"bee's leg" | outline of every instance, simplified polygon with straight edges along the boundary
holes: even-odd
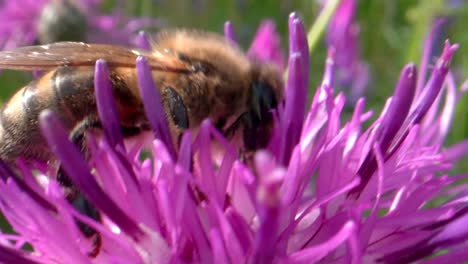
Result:
[[[94,129],[101,129],[102,126],[98,119],[93,117],[88,117],[82,121],[77,124],[70,134],[70,138],[71,142],[79,148],[85,159],[88,159],[89,154],[87,148],[85,144],[85,134],[87,130]],[[61,185],[61,186],[65,188],[67,197],[69,200],[75,198],[76,194],[78,191],[76,187],[68,176],[64,171],[62,166],[60,166],[57,175],[57,180]]]
[[[73,144],[79,147],[80,150],[86,160],[89,159],[89,155],[88,150],[86,144],[86,137],[85,133],[90,130],[95,129],[102,129],[102,125],[98,119],[93,117],[89,117],[80,122],[72,131],[70,135],[70,139]],[[66,174],[62,167],[60,167],[57,176],[57,181],[64,187],[69,188],[72,193],[77,191],[70,179]],[[132,126],[122,126],[121,131],[124,137],[129,137],[137,135],[145,130],[149,130],[149,127],[144,126],[140,127]]]
[[[87,130],[94,129],[101,129],[102,126],[98,119],[93,117],[88,117],[82,121],[77,124],[70,134],[70,138],[71,142],[79,148],[85,159],[88,159],[89,154],[87,148],[85,144],[85,134]],[[57,180],[61,186],[65,188],[66,194],[68,200],[75,199],[78,192],[77,188],[74,185],[69,177],[65,172],[62,166],[60,166],[57,175]]]
[[[65,172],[62,167],[60,167],[57,174],[57,180],[64,188],[65,193],[68,200],[78,212],[91,218],[99,222],[100,220],[100,215],[98,211],[83,195],[72,182],[68,175]],[[86,132],[95,129],[102,129],[102,125],[97,117],[89,117],[77,124],[70,134],[70,139],[72,143],[78,146],[85,159],[89,159],[89,153],[86,144]],[[96,230],[82,222],[77,220],[76,222],[81,232],[87,237],[93,239],[93,250],[87,253],[91,257],[96,257],[99,253],[102,242],[100,234]],[[124,137],[128,137],[136,135],[140,133],[144,130],[148,130],[150,126],[146,127],[122,126],[121,131]]]
[[[89,253],[88,251],[88,256],[92,257],[96,257],[99,253],[102,245],[102,239],[100,234],[94,229],[88,225],[78,220],[76,220],[78,227],[83,234],[88,238],[92,238],[93,248]],[[100,215],[97,209],[84,197],[82,193],[78,192],[76,198],[71,202],[74,207],[81,213],[97,221],[100,221]]]
[[[57,180],[63,188],[67,199],[77,211],[97,221],[100,221],[100,215],[98,211],[83,195],[73,183],[62,167],[60,165],[57,175]],[[70,135],[70,139],[72,143],[79,147],[81,152],[84,156],[87,160],[89,155],[85,142],[86,137],[85,132],[91,129],[101,129],[102,125],[97,118],[89,117],[80,122],[72,131]],[[93,258],[99,253],[102,241],[101,242],[101,237],[96,230],[82,222],[77,220],[76,222],[81,232],[88,238],[93,238],[93,250],[87,254]]]

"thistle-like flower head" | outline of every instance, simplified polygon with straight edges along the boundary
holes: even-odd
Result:
[[[334,95],[335,53],[330,52],[326,62],[323,82],[317,86],[311,105],[307,103],[309,60],[308,46],[304,26],[296,13],[289,17],[289,42],[288,77],[285,87],[285,101],[275,113],[275,124],[270,142],[266,149],[254,152],[252,165],[239,160],[236,150],[207,120],[201,124],[195,138],[189,130],[183,135],[179,150],[172,145],[159,93],[146,60],[143,56],[137,60],[137,77],[147,116],[155,136],[146,150],[151,154],[141,160],[144,142],[130,144],[124,141],[119,129],[106,62],[101,60],[96,63],[95,90],[100,118],[103,122],[104,138],[89,137],[90,160],[84,160],[76,147],[68,139],[67,133],[53,112],[43,111],[39,120],[44,137],[73,182],[102,215],[101,223],[79,213],[66,201],[62,190],[46,168],[37,167],[35,179],[30,168],[20,161],[18,165],[22,178],[17,177],[4,163],[0,162],[0,208],[17,233],[0,235],[0,259],[7,261],[14,259],[23,263],[350,263],[404,263],[420,260],[441,252],[445,253],[428,260],[434,263],[446,262],[453,263],[465,260],[468,210],[466,185],[450,188],[451,184],[468,176],[463,174],[451,176],[446,175],[455,162],[467,152],[468,140],[445,149],[441,144],[449,126],[454,106],[463,91],[458,91],[449,72],[450,62],[458,46],[447,43],[423,89],[417,94],[418,69],[415,64],[408,64],[402,70],[393,95],[378,118],[366,129],[364,125],[373,113],[365,110],[365,99],[358,99],[351,119],[343,122],[342,113],[347,98],[341,93]],[[270,24],[264,24],[250,51],[251,57],[279,62],[276,38]],[[75,219],[87,224],[100,234],[103,243],[95,259],[88,256],[94,245],[78,229]],[[213,159],[210,141],[217,141],[224,151],[223,159]],[[232,25],[226,24],[226,38],[236,41]],[[450,196],[438,206],[430,206],[434,198]],[[32,246],[33,251],[21,250],[25,242]],[[147,44],[143,34],[138,42],[144,48]]]

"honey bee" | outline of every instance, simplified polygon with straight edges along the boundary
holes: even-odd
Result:
[[[274,64],[262,63],[249,58],[236,46],[218,34],[191,30],[174,30],[160,33],[156,36],[151,50],[147,51],[118,46],[99,44],[89,44],[74,42],[61,42],[47,45],[26,47],[0,52],[0,68],[19,70],[39,70],[48,72],[19,90],[3,107],[0,113],[0,158],[10,164],[20,157],[29,160],[49,161],[53,157],[40,132],[38,122],[39,113],[45,109],[50,109],[56,113],[70,133],[72,142],[80,146],[84,144],[85,132],[89,129],[100,128],[93,83],[95,62],[99,59],[107,60],[110,70],[110,77],[123,137],[132,137],[150,128],[144,110],[138,87],[135,66],[135,62],[138,56],[145,56],[149,62],[154,80],[162,96],[163,104],[174,144],[178,147],[181,135],[187,129],[196,130],[204,119],[210,119],[217,129],[228,138],[240,138],[242,148],[248,151],[264,147],[268,142],[273,120],[271,110],[277,107],[283,97],[282,75]],[[66,188],[74,188],[67,177],[57,178]],[[82,207],[88,206],[81,197],[75,195],[71,200],[78,199]],[[85,209],[87,214],[95,215],[94,211]]]

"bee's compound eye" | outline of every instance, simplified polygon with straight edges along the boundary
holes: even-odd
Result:
[[[244,128],[243,135],[244,144],[247,150],[254,150],[265,147],[268,143],[270,136],[270,128],[273,118],[270,111],[277,107],[277,100],[272,87],[268,83],[261,81],[257,81],[252,84],[249,104],[250,109],[243,117]]]
[[[268,83],[261,81],[257,81],[252,84],[252,87],[250,101],[250,105],[251,109],[259,120],[260,122],[265,116],[269,115],[269,111],[277,107],[277,100],[274,92],[272,87]]]
[[[181,97],[174,89],[170,87],[166,87],[165,92],[167,96],[168,104],[171,118],[176,126],[183,129],[188,129],[189,127],[189,121],[186,107]]]

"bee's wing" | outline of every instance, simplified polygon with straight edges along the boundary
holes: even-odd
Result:
[[[137,56],[146,56],[152,69],[164,71],[190,71],[191,67],[188,63],[182,61],[172,54],[157,50],[147,51],[120,46],[101,44],[89,44],[78,42],[61,42],[53,44],[23,47],[8,51],[0,51],[0,69],[29,70],[46,70],[61,66],[93,66],[98,59],[105,59],[109,66],[120,67],[135,67]]]

